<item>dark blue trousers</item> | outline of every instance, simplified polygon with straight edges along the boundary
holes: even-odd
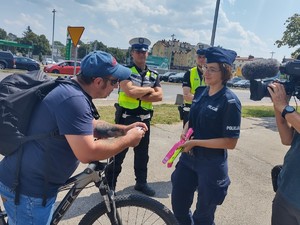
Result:
[[[136,183],[147,183],[147,174],[149,157],[148,150],[149,152],[150,132],[150,120],[146,120],[142,121],[139,118],[135,117],[127,117],[126,119],[122,118],[120,121],[120,124],[128,125],[133,123],[136,122],[143,122],[148,126],[148,130],[143,137],[140,142],[139,145],[134,148],[134,170],[136,178]],[[118,177],[121,172],[122,168],[122,164],[128,151],[128,148],[118,154],[112,159],[110,159],[115,161],[108,167],[106,171],[106,175],[109,186],[115,189]]]
[[[194,151],[193,155],[185,153],[182,154],[174,172],[173,173],[171,178],[172,184],[172,193],[171,198],[173,211],[180,225],[214,225],[214,216],[217,206],[222,204],[225,198],[230,181],[228,174],[227,151],[221,150],[200,150]],[[196,208],[191,217],[190,210],[194,198],[194,194],[197,189],[198,194]]]

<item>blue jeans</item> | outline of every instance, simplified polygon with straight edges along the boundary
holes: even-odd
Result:
[[[51,223],[52,216],[54,209],[54,204],[57,197],[48,198],[45,206],[42,205],[43,198],[36,198],[24,195],[20,195],[20,203],[17,205],[15,205],[15,193],[11,189],[0,182],[0,192],[1,196],[8,218],[9,225],[47,225]]]

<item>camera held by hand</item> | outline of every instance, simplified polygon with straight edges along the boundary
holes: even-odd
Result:
[[[299,100],[300,98],[300,60],[295,60],[287,62],[279,66],[278,60],[273,59],[265,59],[261,60],[257,60],[250,63],[245,64],[242,70],[243,75],[246,79],[250,80],[250,99],[256,101],[260,101],[264,97],[270,97],[267,87],[273,82],[277,82],[282,83],[284,87],[287,94],[291,96],[296,96]],[[285,74],[287,79],[283,80],[279,79],[280,73]]]

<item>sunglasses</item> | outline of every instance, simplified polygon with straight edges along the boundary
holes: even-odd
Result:
[[[146,54],[147,52],[148,51],[136,50],[135,49],[135,53],[140,54]]]
[[[111,86],[115,86],[118,82],[119,84],[119,79],[113,79],[103,78],[103,80],[111,81],[110,82]]]

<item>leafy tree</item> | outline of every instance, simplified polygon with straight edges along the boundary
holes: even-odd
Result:
[[[1,28],[0,29],[0,39],[6,39],[7,38],[7,34],[5,30]]]
[[[7,39],[10,41],[15,41],[18,37],[14,34],[10,33],[7,35]]]
[[[300,14],[295,13],[292,17],[289,17],[284,24],[285,26],[286,24],[286,29],[283,34],[283,37],[279,40],[276,41],[275,44],[279,48],[286,45],[291,48],[291,47],[295,47],[299,45],[300,45]],[[300,48],[297,48],[295,52],[291,53],[291,56],[295,58],[296,56],[300,54]]]
[[[32,54],[34,55],[38,55],[41,53],[42,55],[46,55],[51,54],[50,44],[45,35],[38,35],[33,32],[30,27],[29,25],[26,30],[23,33],[23,38],[21,38],[19,42],[25,44],[29,45],[33,45],[33,49]],[[20,49],[19,51],[24,54],[28,52],[27,51],[26,49]]]
[[[112,48],[108,48],[108,52],[114,56],[119,63],[124,64],[126,63],[126,53],[121,50],[120,49],[111,47]]]
[[[64,57],[65,55],[65,45],[59,41],[54,41],[54,45],[56,49],[57,48],[61,56]]]

